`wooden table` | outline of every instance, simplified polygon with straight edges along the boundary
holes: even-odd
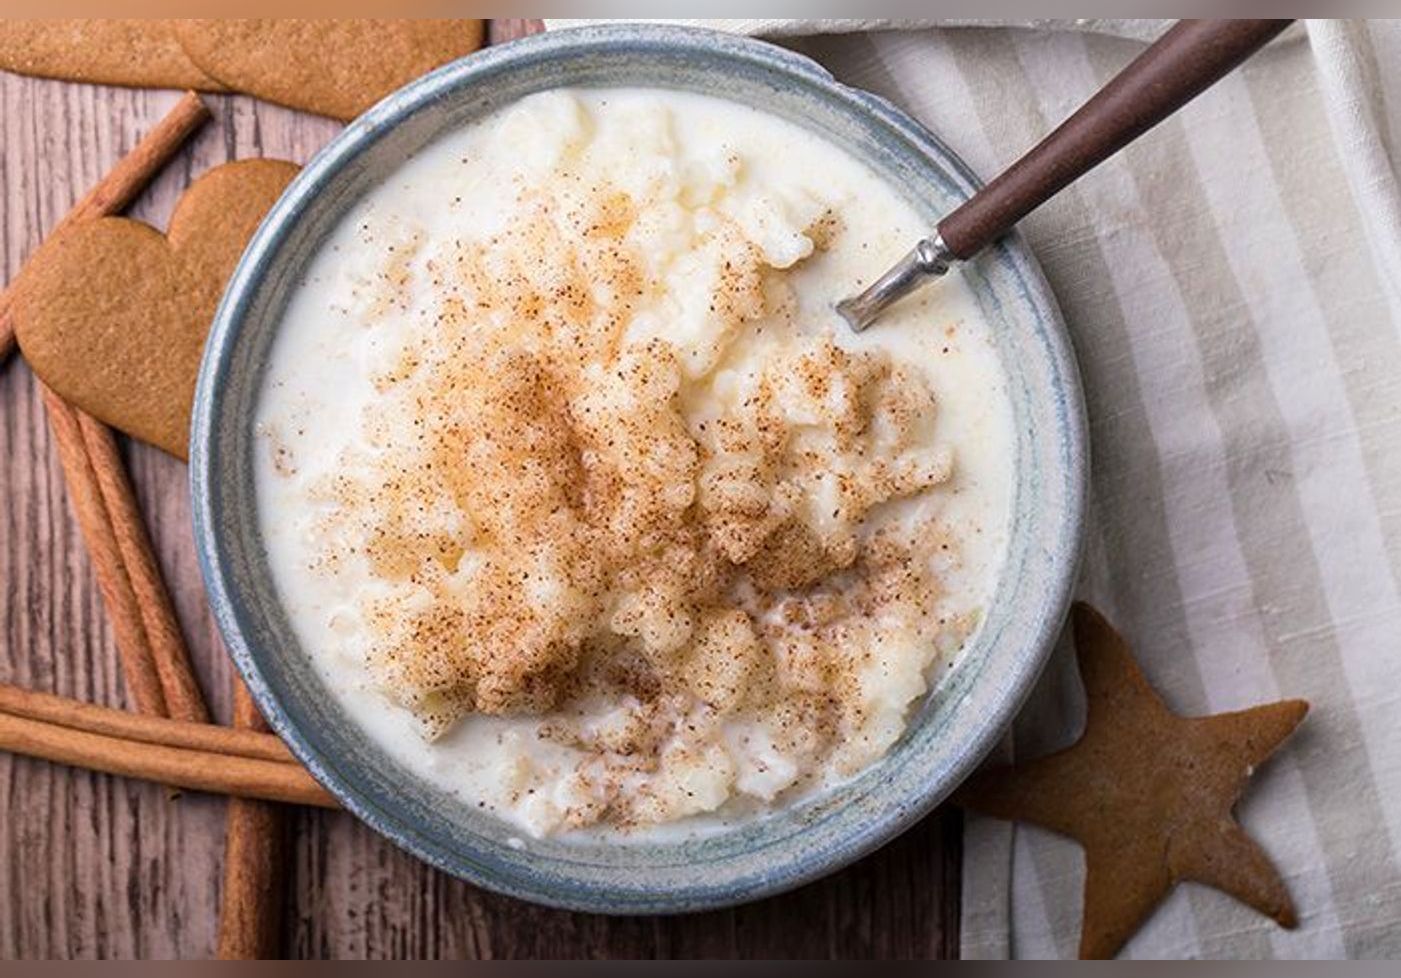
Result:
[[[949,957],[958,954],[959,821],[953,812],[938,812],[888,847],[842,872],[786,895],[731,910],[675,917],[604,917],[548,910],[482,891],[423,865],[344,813],[298,810],[293,817],[295,843],[287,874],[285,953],[293,957]],[[0,754],[0,957],[208,957],[214,947],[223,843],[224,799],[192,793],[172,800],[165,788]],[[34,380],[17,356],[0,371],[0,679],[107,704],[126,704],[112,637],[66,494]],[[9,278],[71,204],[173,103],[177,94],[68,84],[0,74],[0,192],[3,196],[0,265]],[[227,723],[231,669],[207,609],[194,553],[184,465],[143,444],[126,444],[129,465],[206,694],[217,715]],[[228,159],[264,156],[304,161],[338,130],[336,124],[241,97],[211,97],[215,118],[160,177],[130,212],[161,227],[191,177]],[[494,37],[520,33],[523,22],[495,22]]]

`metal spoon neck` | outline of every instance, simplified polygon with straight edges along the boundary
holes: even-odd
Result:
[[[891,305],[926,283],[945,274],[957,259],[937,233],[931,237],[920,240],[900,261],[859,294],[837,303],[836,310],[856,332],[861,332],[874,321]]]

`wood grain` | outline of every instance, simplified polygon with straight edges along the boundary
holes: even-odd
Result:
[[[542,909],[476,889],[428,868],[343,813],[292,809],[290,867],[286,880],[286,953],[305,957],[941,957],[956,953],[959,855],[957,816],[937,813],[881,851],[834,876],[783,896],[732,910],[683,917],[607,918]],[[0,958],[150,956],[208,957],[216,947],[225,801],[193,793],[171,800],[163,788],[0,755]],[[114,705],[126,703],[112,635],[67,500],[33,378],[17,357],[0,367],[0,680]],[[178,93],[101,88],[0,75],[0,269],[7,279],[75,200],[178,99]],[[232,672],[208,612],[194,556],[184,466],[157,450],[122,442],[135,486],[210,708],[223,723],[231,719]],[[263,156],[304,161],[337,130],[334,123],[238,97],[208,96],[216,117],[137,202],[132,214],[163,226],[181,190],[202,170],[230,159]],[[494,24],[493,37],[516,36],[523,27]]]

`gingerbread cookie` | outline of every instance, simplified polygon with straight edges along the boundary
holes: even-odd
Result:
[[[1030,822],[1078,840],[1085,849],[1086,875],[1080,952],[1081,958],[1113,957],[1178,881],[1191,880],[1221,889],[1288,928],[1297,924],[1294,908],[1284,884],[1266,855],[1234,819],[1233,810],[1251,773],[1274,752],[1307,714],[1307,702],[1290,700],[1225,714],[1186,719],[1172,713],[1147,683],[1123,638],[1090,606],[1078,603],[1073,610],[1074,635],[1088,706],[1085,734],[1073,746],[1039,759],[980,773],[969,780],[953,799],[964,808],[996,817]]]
[[[45,382],[68,401],[109,424],[184,459],[195,382],[204,342],[222,291],[255,228],[299,168],[291,162],[250,159],[215,167],[191,185],[178,202],[166,235],[135,219],[108,217],[77,224],[54,235],[33,256],[20,276],[14,312],[17,336],[27,362]]]
[[[190,88],[206,91],[222,91],[225,87],[201,70],[188,58],[172,30],[173,20],[74,19],[70,20],[0,20],[0,69],[31,75],[92,83],[139,87]]]
[[[356,116],[389,93],[422,74],[480,48],[484,34],[481,20],[280,20],[181,20],[175,30],[188,57],[203,70],[231,88],[283,105],[346,120]]]

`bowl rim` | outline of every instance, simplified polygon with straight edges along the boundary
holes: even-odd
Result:
[[[972,189],[981,184],[968,166],[931,132],[885,98],[841,83],[811,58],[761,40],[704,28],[651,24],[609,24],[550,31],[486,49],[430,72],[389,96],[348,125],[308,162],[264,219],[244,253],[219,304],[203,354],[193,408],[189,473],[198,560],[216,623],[237,668],[271,727],[322,785],[362,822],[430,865],[489,890],[559,908],[604,913],[662,913],[720,908],[786,891],[833,872],[881,847],[929,813],[991,751],[1030,693],[1053,648],[1068,609],[1082,551],[1088,491],[1088,430],[1080,377],[1069,334],[1056,301],[1034,256],[1016,232],[1004,241],[1033,300],[1047,316],[1048,355],[1062,383],[1065,510],[1058,539],[1060,557],[1046,585],[1048,612],[1036,622],[1032,647],[1017,659],[1000,698],[956,752],[942,786],[933,782],[915,798],[904,798],[849,834],[839,848],[768,873],[739,892],[717,884],[691,892],[663,893],[611,912],[592,889],[579,895],[562,889],[526,890],[444,850],[344,781],[335,762],[310,744],[272,694],[238,614],[237,585],[229,545],[221,536],[213,488],[219,481],[218,452],[214,447],[216,409],[243,318],[266,277],[268,261],[328,179],[352,162],[384,132],[435,99],[461,92],[476,80],[554,58],[621,46],[639,46],[666,53],[713,54],[718,50],[817,87],[849,113],[870,115]]]

